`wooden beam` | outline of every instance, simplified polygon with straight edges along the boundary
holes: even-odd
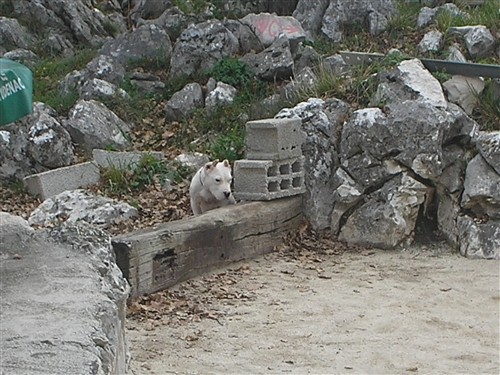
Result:
[[[302,221],[302,195],[263,202],[252,202],[230,206],[206,212],[205,214],[162,224],[153,228],[134,232],[114,238],[112,242],[118,265],[131,285],[131,297],[151,293],[171,286],[179,282],[199,275],[228,263],[251,258],[273,251],[274,247],[282,242],[284,236],[298,227]]]

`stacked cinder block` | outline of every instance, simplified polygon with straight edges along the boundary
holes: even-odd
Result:
[[[245,200],[268,200],[305,193],[304,174],[304,159],[302,155],[301,146],[304,140],[304,135],[301,129],[301,119],[267,119],[263,120],[251,121],[246,124],[246,159],[236,161],[234,165],[234,187],[236,199]]]

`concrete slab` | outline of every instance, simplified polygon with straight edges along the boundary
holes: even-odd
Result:
[[[99,167],[108,168],[112,166],[121,169],[125,169],[133,167],[138,164],[143,157],[148,156],[152,157],[158,160],[163,160],[165,155],[161,152],[157,152],[153,151],[149,152],[129,152],[109,151],[98,149],[93,149],[93,157],[94,161]]]
[[[84,375],[111,374],[125,374],[127,354],[124,331],[126,304],[129,288],[113,260],[112,250],[106,244],[106,237],[89,226],[81,226],[52,231],[49,236],[68,239],[75,245],[52,241],[44,232],[26,233],[27,225],[17,221],[13,215],[2,215],[0,223],[0,233],[13,231],[22,237],[7,236],[0,248],[0,297],[1,301],[0,318],[0,374],[38,375],[43,374],[59,375],[80,374]]]
[[[25,177],[23,182],[28,192],[32,195],[38,196],[43,200],[68,190],[72,190],[98,183],[100,179],[100,174],[98,166],[92,162],[86,162],[52,170]]]

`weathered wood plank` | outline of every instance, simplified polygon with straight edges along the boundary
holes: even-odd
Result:
[[[132,286],[131,297],[157,291],[231,262],[251,258],[270,252],[281,242],[284,235],[298,227],[302,220],[302,196],[295,196],[263,202],[252,202],[225,207],[210,211],[205,214],[162,224],[153,228],[134,232],[114,238],[112,242],[117,258],[117,263]]]

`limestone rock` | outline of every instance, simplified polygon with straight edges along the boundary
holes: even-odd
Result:
[[[111,111],[103,104],[94,100],[79,100],[71,110],[68,118],[65,122],[65,126],[74,142],[80,145],[90,154],[94,148],[105,149],[110,146],[120,149],[124,149],[130,144],[125,136],[130,130],[129,124],[127,124]]]
[[[467,166],[464,184],[464,190],[461,203],[461,206],[471,211],[478,217],[484,217],[484,215],[496,220],[500,219],[500,175],[496,173],[494,169],[486,162],[480,154],[479,154],[471,160]]]
[[[443,34],[437,30],[433,30],[426,33],[418,45],[418,48],[421,53],[437,52],[440,51],[443,43]]]
[[[478,222],[468,216],[459,216],[457,222],[459,237],[459,247],[460,253],[468,258],[475,259],[500,259],[500,221],[496,220],[491,220],[485,223]]]
[[[230,57],[236,54],[239,50],[239,44],[238,40],[220,21],[214,20],[210,20],[195,25],[191,24],[181,33],[174,46],[172,53],[169,77],[173,79],[185,76],[190,76],[196,72],[207,70],[212,67],[219,61],[225,57]]]
[[[113,224],[129,219],[138,215],[137,209],[125,203],[108,198],[94,195],[84,190],[76,190],[66,191],[55,196],[47,199],[33,211],[28,220],[31,225],[39,225],[44,226],[56,223],[62,220],[72,223],[83,221],[105,228]]]
[[[405,173],[403,173],[389,181],[379,190],[373,193],[364,204],[355,210],[348,218],[339,235],[339,240],[350,244],[387,249],[392,249],[409,242],[413,241],[413,234],[420,206],[424,200],[427,187],[421,183],[415,180]]]
[[[485,87],[485,84],[483,79],[479,77],[468,77],[455,75],[449,80],[443,83],[443,87],[447,93],[448,100],[459,105],[468,115],[471,115],[478,102],[478,97]]]
[[[388,73],[383,73],[379,75],[380,83],[377,88],[377,92],[371,102],[374,103],[383,103],[400,102],[405,99],[418,100],[430,103],[432,105],[439,108],[447,108],[447,102],[440,83],[423,65],[420,60],[416,59],[402,61],[394,70]]]
[[[226,105],[231,104],[236,96],[237,92],[236,88],[230,85],[223,82],[217,82],[216,86],[213,90],[209,91],[205,99],[205,107],[209,113],[213,112],[217,107]]]
[[[321,26],[323,17],[328,6],[330,1],[328,0],[321,0],[312,2],[308,0],[299,0],[295,10],[292,14],[294,18],[298,20],[302,26],[308,40],[314,40],[320,33]]]
[[[3,127],[0,131],[0,181],[6,181],[14,178],[19,179],[31,174],[71,164],[74,159],[74,151],[69,134],[57,119],[57,115],[53,109],[39,102],[34,102],[33,113],[8,126]]]
[[[197,108],[203,107],[204,102],[203,99],[203,94],[201,86],[197,82],[187,84],[183,89],[175,93],[167,102],[165,108],[165,116],[168,121],[179,121],[186,118]]]
[[[257,54],[248,54],[242,57],[240,60],[248,65],[258,78],[267,81],[271,81],[289,79],[293,74],[294,63],[288,39],[282,34],[274,43],[263,51]]]

